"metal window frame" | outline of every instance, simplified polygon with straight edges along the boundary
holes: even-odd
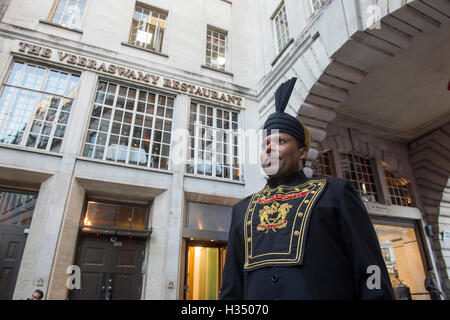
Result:
[[[118,81],[102,78],[98,78],[96,86],[95,95],[93,100],[89,118],[86,127],[81,154],[83,155],[87,146],[91,146],[95,149],[97,147],[103,147],[103,156],[99,160],[107,162],[122,163],[143,168],[152,168],[171,171],[171,166],[170,157],[172,145],[173,122],[174,111],[176,107],[176,96],[162,92]],[[112,128],[115,121],[114,118],[117,110],[123,112],[128,112],[132,114],[130,130],[128,137],[128,141],[126,158],[124,162],[117,161],[117,155],[114,160],[106,158],[112,133]],[[147,129],[151,130],[150,142],[147,162],[145,166],[138,164],[129,163],[134,130],[136,126],[135,121],[137,115],[147,116],[152,118],[152,127]],[[92,113],[96,105],[102,108],[111,108],[111,115],[109,119],[108,132],[99,131],[102,117],[98,117],[99,125],[97,129],[93,130],[89,128],[92,117]],[[120,87],[127,87],[127,95],[129,89],[136,89],[136,94],[132,111],[125,108],[121,109],[116,107],[119,94]],[[139,101],[139,95],[141,91],[155,95],[154,112],[152,115],[137,111],[137,106]],[[157,119],[163,120],[163,128],[156,130],[161,132],[161,141],[156,142],[160,145],[159,155],[153,154],[153,150],[155,129],[155,124]],[[104,104],[108,89],[110,83],[116,86],[114,94],[113,105],[108,105]],[[102,82],[106,83],[105,96],[100,104],[95,101],[96,97],[99,92],[99,84]],[[166,103],[163,107],[165,108],[164,112],[164,116],[158,116],[157,112],[159,96],[164,96],[166,99]],[[168,98],[173,99],[172,114],[172,118],[166,118],[167,102]],[[97,135],[94,143],[85,142],[90,130],[95,131]],[[106,133],[106,140],[104,145],[97,144],[98,133]],[[170,154],[166,156],[162,155],[162,145],[168,146]],[[160,168],[161,158],[162,157],[168,160],[167,168]],[[171,121],[171,131],[164,131],[164,125],[166,121]],[[153,156],[158,157],[158,162],[157,166],[151,166],[151,160]],[[163,143],[164,134],[169,134],[169,143]],[[121,129],[124,123],[122,118],[120,123]],[[126,137],[120,134],[116,134],[119,138]],[[99,159],[88,155],[87,158]],[[142,132],[141,134],[140,143],[142,143]],[[141,128],[146,128],[143,124]]]
[[[151,6],[141,2],[136,2],[133,13],[132,21],[128,39],[128,43],[142,48],[160,53],[164,53],[164,43],[167,41],[162,40],[160,48],[156,48],[155,44],[158,43],[157,39],[161,39],[161,35],[164,36],[166,35],[168,26],[168,20],[169,12],[166,10]],[[155,33],[151,43],[153,43],[152,48],[147,48],[147,44],[143,46],[137,43],[138,42],[136,38],[138,29],[146,33],[148,33],[147,23],[145,23],[145,28],[142,30],[140,28],[142,22],[145,22],[142,17],[144,10],[149,11],[149,16],[152,16],[154,12],[158,15],[157,20],[155,27]],[[134,15],[138,12],[140,17],[138,21],[137,27],[135,30],[133,27]],[[161,15],[166,15],[164,20],[165,26],[162,31],[158,23],[161,19]],[[136,36],[133,38],[133,31],[136,31]],[[138,8],[141,9],[139,12]]]
[[[376,169],[375,164],[375,160],[370,158],[365,157],[353,152],[339,152],[338,156],[340,161],[339,164],[343,179],[345,170],[342,167],[342,155],[351,156],[352,158],[357,157],[366,160],[369,164],[368,166],[372,172],[374,183],[369,182],[372,186],[375,192],[368,193],[369,195],[374,194],[376,198],[374,202],[383,203],[384,201],[384,197],[382,193],[380,187],[380,178]],[[360,183],[360,180],[355,181],[352,179],[348,179],[351,183],[355,182]],[[356,187],[355,189],[361,197],[363,196],[360,192]],[[355,171],[356,177],[358,180],[358,171]],[[352,173],[351,169],[349,172]],[[367,175],[371,176],[368,173]]]
[[[153,229],[150,225],[151,219],[151,202],[147,204],[141,204],[132,202],[116,201],[102,199],[93,197],[93,198],[85,197],[83,208],[83,212],[80,217],[79,228],[80,232],[87,233],[92,233],[107,234],[123,236],[131,236],[142,237],[147,238],[151,236]],[[99,225],[85,226],[83,222],[86,216],[88,205],[90,201],[94,202],[98,202],[104,204],[133,207],[146,208],[146,214],[145,218],[144,229],[134,229],[130,228],[118,227],[114,225]]]
[[[0,96],[2,96],[6,87],[17,89],[6,108],[5,115],[10,114],[12,109],[15,106],[14,101],[19,91],[33,92],[37,94],[34,104],[33,109],[28,118],[27,123],[23,132],[23,137],[18,146],[49,152],[56,152],[51,150],[50,150],[54,138],[62,140],[62,144],[58,153],[60,153],[64,145],[64,137],[55,137],[54,135],[57,127],[60,126],[68,127],[68,124],[59,124],[57,120],[61,114],[64,100],[71,100],[72,104],[77,96],[71,97],[43,90],[44,89],[51,71],[54,71],[60,73],[67,73],[67,77],[64,89],[64,93],[66,93],[70,85],[72,76],[78,77],[79,81],[76,89],[78,94],[81,78],[80,74],[66,69],[62,69],[49,65],[44,65],[33,62],[32,63],[19,59],[13,60],[8,70],[2,83],[2,87],[0,92]],[[36,111],[39,105],[38,103],[43,95],[47,95],[52,97],[56,97],[60,99],[54,119],[52,122],[52,128],[49,136],[43,134],[43,125],[36,135],[38,139],[42,136],[48,137],[48,142],[46,148],[44,149],[37,148],[38,140],[33,148],[25,145],[30,135],[31,129],[35,120]],[[44,74],[38,89],[29,88],[15,84],[8,84],[7,81],[13,68],[16,63],[23,64],[23,69],[20,73],[18,81],[19,85],[23,80],[27,74],[26,70],[27,66],[44,69]],[[7,115],[0,122],[0,132],[2,132],[8,122],[7,119]],[[45,118],[48,113],[48,108],[45,113]],[[41,123],[47,122],[44,118]],[[69,115],[70,118],[72,110],[72,106]]]
[[[290,43],[290,35],[289,24],[287,18],[287,12],[286,5],[284,1],[282,1],[274,12],[271,17],[274,33],[274,38],[276,45],[277,50],[277,54],[281,53],[286,46]],[[284,21],[283,12],[287,19]],[[284,41],[282,37],[283,37],[284,35]]]
[[[48,19],[49,22],[54,24],[64,26],[65,22],[62,19],[67,9],[68,5],[71,0],[55,0],[53,4],[52,8],[49,14]],[[79,25],[74,26],[72,25],[67,25],[66,27],[70,29],[76,29],[76,30],[80,29],[83,22],[87,6],[89,0],[76,0],[79,1],[85,1],[83,12],[81,12]],[[62,15],[60,21],[54,21],[54,18],[55,14],[62,2],[62,1],[66,1],[64,4],[64,8],[62,11]]]
[[[189,137],[188,152],[189,158],[185,171],[190,166],[194,166],[194,170],[193,174],[198,175],[206,176],[218,179],[223,179],[229,181],[243,181],[243,175],[239,174],[239,180],[234,179],[233,171],[236,169],[241,173],[242,171],[240,160],[241,145],[239,135],[240,123],[240,111],[210,104],[206,104],[200,101],[195,100],[191,100],[189,111],[189,125],[191,122],[191,118],[194,114],[191,110],[192,105],[195,103],[196,107],[194,125],[194,135],[189,131]],[[230,169],[230,177],[217,176],[215,168],[217,163],[216,159],[218,154],[216,149],[217,145],[217,132],[222,132],[227,135],[229,134],[232,137],[228,143],[224,141],[219,143],[226,144],[230,151],[229,155],[225,153],[219,153],[223,158],[227,156],[230,161],[226,167]],[[198,173],[198,160],[201,160],[204,165],[205,162],[205,150],[199,148],[199,144],[204,140],[201,136],[199,130],[203,129],[212,131],[211,170],[211,175],[207,175],[206,173]],[[200,119],[201,114],[199,109],[203,106],[207,110],[207,108],[212,108],[213,112],[212,119],[213,125],[212,127],[201,124]],[[217,128],[217,110],[229,112],[229,129]],[[238,154],[234,155],[234,140],[235,136],[238,136],[238,141],[237,148]],[[237,121],[232,120],[233,113],[236,113]],[[236,132],[233,131],[233,123],[237,124]],[[190,155],[193,149],[194,151],[194,158],[192,159]],[[194,140],[194,146],[191,145],[192,137]],[[196,155],[200,152],[202,154],[201,158]],[[234,158],[237,158],[238,163],[234,163]],[[225,163],[220,165],[225,167]]]
[[[226,72],[228,69],[228,31],[215,27],[211,25],[207,25],[206,39],[205,56],[205,65],[211,68]],[[224,55],[225,63],[222,68],[218,65],[217,67],[212,64],[212,54],[216,52],[219,58],[220,56],[220,50],[222,47],[224,50]],[[218,34],[218,51],[213,51],[213,43],[212,41],[214,33]],[[224,35],[224,45],[223,48],[220,44],[221,38],[220,40],[220,35]],[[208,33],[210,32],[212,33],[210,42],[208,42]],[[209,44],[211,45],[211,49],[209,49],[211,55],[208,55],[208,50],[207,45]],[[208,65],[207,61],[208,56],[211,60]]]

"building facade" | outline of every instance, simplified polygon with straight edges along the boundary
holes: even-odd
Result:
[[[449,244],[445,231],[450,229],[449,179],[449,73],[448,57],[450,30],[450,4],[447,0],[385,1],[295,0],[245,1],[211,0],[182,1],[134,0],[120,1],[88,0],[3,1],[0,8],[0,72],[2,81],[0,95],[0,299],[25,299],[36,289],[44,290],[46,299],[218,299],[232,204],[264,187],[265,179],[259,164],[260,128],[274,108],[274,91],[280,83],[293,76],[299,78],[287,109],[310,127],[313,143],[307,159],[306,174],[350,179],[362,197],[375,227],[397,297],[404,300],[401,288],[409,286],[413,299],[430,299],[423,283],[429,266],[435,268],[442,291],[449,293]]]

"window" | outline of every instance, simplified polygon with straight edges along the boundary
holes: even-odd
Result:
[[[147,227],[147,208],[141,206],[123,205],[97,202],[95,201],[88,201],[87,209],[82,222],[84,232],[91,229],[102,228],[106,228],[114,230],[145,230]]]
[[[138,5],[136,5],[130,34],[129,43],[140,47],[158,52],[162,52],[165,29],[166,27],[167,13],[156,9],[151,9]]]
[[[226,63],[226,57],[227,47],[226,49],[227,34],[224,32],[217,31],[208,27],[207,33],[206,50],[206,65],[213,68],[220,70],[225,71]]]
[[[313,176],[320,177],[335,177],[333,159],[331,151],[321,151],[319,154],[318,158],[313,165]]]
[[[98,87],[95,101],[84,146],[83,156],[91,158],[136,165],[153,168],[168,169],[174,102],[174,98],[168,96],[100,80]]]
[[[288,24],[285,4],[283,3],[281,7],[274,16],[273,21],[277,46],[278,53],[280,53],[285,47],[288,43],[290,39]]]
[[[73,101],[79,85],[79,76],[70,73],[15,61],[0,97],[0,143],[10,144],[48,151],[60,152]]]
[[[32,216],[37,199],[37,195],[28,193],[20,193],[4,191],[0,191],[0,225],[4,224],[21,226],[28,227],[31,225]]]
[[[374,226],[380,245],[382,253],[390,278],[392,284],[395,297],[398,300],[408,300],[407,287],[411,293],[410,299],[415,300],[430,300],[430,296],[424,286],[424,282],[426,274],[424,259],[422,254],[423,250],[422,242],[414,222],[392,222],[380,220],[374,222]]]
[[[325,4],[327,0],[310,0],[311,2],[311,6],[312,4],[313,11],[315,11],[319,9]]]
[[[216,205],[194,202],[189,201],[187,204],[187,211],[186,228],[193,230],[202,230],[224,232],[228,233],[229,231],[231,220],[231,207]]]
[[[360,195],[364,201],[378,202],[379,201],[377,193],[374,175],[372,169],[370,160],[365,158],[350,154],[341,153],[340,155],[343,177],[351,181],[355,189]]]
[[[387,185],[389,190],[389,194],[391,201],[392,205],[407,206],[412,207],[412,201],[409,190],[410,182],[406,179],[396,174],[389,170],[385,169],[384,172]]]
[[[80,29],[82,17],[85,9],[87,0],[57,0],[56,7],[52,17],[51,22],[70,28],[75,29]]]
[[[238,113],[236,112],[192,102],[190,109],[190,118],[189,122],[190,142],[189,148],[190,154],[189,164],[187,166],[187,172],[197,174],[240,181],[242,177],[239,166],[239,155],[238,151],[239,147],[239,137],[237,133],[238,127]]]

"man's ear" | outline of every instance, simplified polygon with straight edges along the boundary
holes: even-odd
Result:
[[[305,160],[307,157],[308,151],[306,147],[304,147],[300,149],[300,159]]]

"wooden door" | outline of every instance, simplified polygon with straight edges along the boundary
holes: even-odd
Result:
[[[142,286],[142,264],[144,260],[145,244],[145,239],[112,236],[110,235],[104,235],[82,234],[80,240],[77,250],[77,255],[75,264],[79,266],[81,270],[81,290],[74,289],[70,291],[69,298],[73,300],[136,300],[140,299]]]

